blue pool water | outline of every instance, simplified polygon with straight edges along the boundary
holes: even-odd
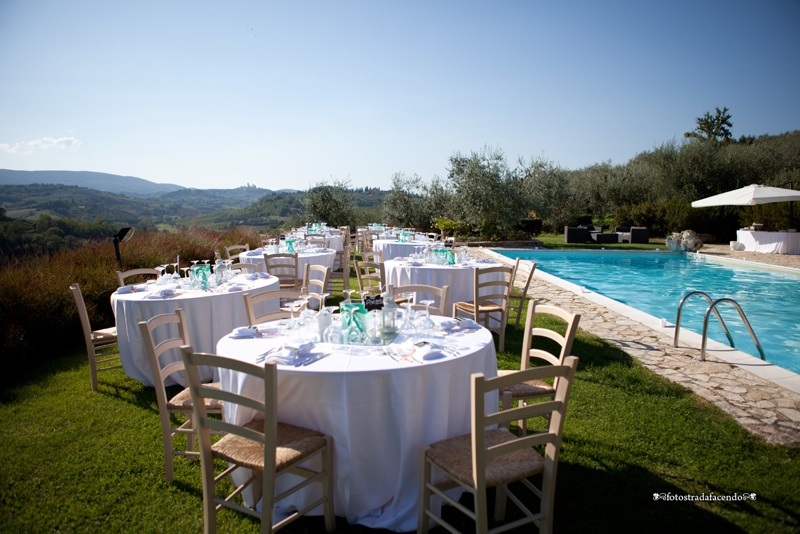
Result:
[[[537,269],[578,285],[659,318],[665,318],[671,323],[675,322],[678,305],[685,294],[694,290],[704,291],[714,300],[725,297],[734,299],[740,304],[765,352],[767,361],[800,374],[800,275],[785,271],[707,260],[698,255],[667,251],[579,251],[513,250],[503,249],[496,252],[510,258],[520,257],[537,263]],[[717,307],[733,337],[737,349],[756,357],[760,356],[735,308],[726,302]],[[680,327],[700,334],[708,302],[700,296],[693,296],[684,304]],[[709,337],[728,346],[728,341],[712,313],[709,323]]]

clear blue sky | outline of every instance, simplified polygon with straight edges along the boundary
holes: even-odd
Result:
[[[305,189],[323,181],[346,180],[353,186],[390,187],[393,174],[446,177],[450,155],[500,147],[508,161],[543,159],[574,170],[604,161],[622,165],[635,155],[684,136],[704,113],[726,105],[731,110],[734,136],[776,134],[800,129],[800,2],[794,0],[562,1],[214,1],[0,0],[0,168],[23,170],[87,170],[135,176],[157,182],[202,188],[230,188],[250,183],[270,189]]]

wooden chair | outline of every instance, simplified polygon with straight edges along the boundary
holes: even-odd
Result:
[[[279,278],[280,287],[285,288],[300,289],[300,283],[298,263],[298,253],[277,253],[275,254],[264,254],[266,269],[268,273]]]
[[[146,277],[153,276],[157,279],[159,275],[159,271],[154,268],[136,268],[131,270],[121,271],[116,271],[117,278],[119,287],[125,286],[125,279],[131,277],[137,277],[141,278],[142,276]]]
[[[473,287],[474,300],[456,302],[453,306],[453,317],[457,317],[461,314],[468,315],[488,329],[499,334],[498,350],[503,352],[504,348],[505,329],[507,324],[510,289],[513,283],[512,277],[513,271],[512,266],[502,265],[501,266],[475,269]]]
[[[314,265],[307,263],[304,268],[303,286],[304,292],[317,302],[314,306],[308,306],[313,309],[320,309],[324,307],[330,279],[331,271],[329,266]]]
[[[392,292],[395,297],[395,302],[399,304],[403,303],[407,300],[399,296],[404,293],[415,293],[414,304],[410,307],[415,310],[425,310],[426,307],[419,302],[422,300],[431,299],[436,301],[429,308],[430,315],[449,316],[451,313],[451,306],[449,300],[449,286],[446,285],[442,287],[418,284],[411,284],[409,285],[393,287]]]
[[[258,518],[261,522],[261,532],[273,532],[289,524],[318,506],[323,505],[325,527],[328,532],[335,530],[333,470],[333,443],[330,437],[317,431],[279,422],[277,416],[277,366],[273,363],[256,365],[232,358],[194,352],[190,346],[182,346],[182,353],[194,408],[194,418],[200,441],[200,458],[202,475],[204,532],[211,533],[216,532],[217,512],[224,507]],[[198,366],[208,366],[242,374],[259,385],[259,398],[208,387],[200,382]],[[316,483],[321,485],[322,497],[273,524],[274,504],[308,485]],[[224,402],[227,409],[254,411],[252,419],[240,423],[209,417],[206,406],[211,401]],[[224,498],[217,496],[217,483],[239,468],[252,470],[251,476]],[[247,487],[251,487],[255,495],[261,495],[261,512],[238,503],[233,499]],[[276,478],[289,474],[303,478],[300,482],[276,495]],[[316,469],[300,464],[319,456],[322,468]],[[215,460],[221,460],[228,465],[218,476],[215,472]],[[211,431],[225,432],[225,436],[212,444]]]
[[[361,261],[366,262],[371,262],[378,263],[383,261],[382,255],[382,251],[375,251],[369,250],[371,251],[365,251],[361,252]]]
[[[309,246],[313,246],[321,248],[329,248],[330,244],[329,239],[324,236],[318,237],[308,237],[307,235],[306,242]]]
[[[430,508],[431,496],[436,495],[476,522],[475,532],[484,533],[500,532],[525,524],[532,524],[538,527],[540,533],[552,533],[556,477],[565,417],[570,392],[579,359],[570,355],[562,365],[522,370],[510,375],[486,379],[480,372],[471,375],[471,433],[434,443],[423,450],[418,527],[417,533],[427,533],[430,520],[453,532],[458,531]],[[553,401],[500,411],[485,403],[485,393],[508,389],[517,381],[552,379],[556,381],[556,390]],[[494,519],[497,523],[504,519],[508,497],[525,515],[521,519],[488,530],[487,488],[496,487]],[[519,418],[528,419],[542,417],[546,422],[546,430],[523,436],[512,434],[505,426],[509,421]],[[465,507],[446,494],[445,490],[456,487],[463,488],[474,495],[474,510]],[[438,483],[432,483],[432,467],[437,467],[436,473],[448,479]],[[533,512],[528,507],[536,496],[539,501],[538,512]],[[541,484],[537,487],[529,478],[542,473]],[[513,482],[519,482],[522,487],[513,494],[508,486]],[[523,487],[535,496],[519,495]],[[536,450],[536,446],[544,446],[542,455]]]
[[[282,289],[275,291],[266,291],[253,295],[244,292],[243,296],[249,325],[255,325],[278,319],[286,319],[292,316],[290,309],[287,307],[290,303],[302,299],[302,292],[298,289]]]
[[[245,273],[254,273],[258,271],[258,267],[256,264],[250,263],[237,262],[231,264],[230,267],[231,270],[239,270]]]
[[[359,291],[362,295],[372,293],[381,293],[385,287],[385,271],[383,262],[375,262],[354,260],[354,263]]]
[[[242,252],[249,251],[250,249],[249,244],[237,244],[239,245],[226,246],[224,250],[225,250],[225,259],[232,259],[237,256]]]
[[[340,270],[331,272],[329,276],[329,285],[328,292],[332,294],[334,290],[333,285],[334,281],[341,280],[342,284],[342,293],[346,290],[350,289],[351,255],[351,249],[349,245],[345,245],[342,252],[336,252],[336,258],[338,258],[338,265],[340,266]]]
[[[521,312],[526,299],[528,290],[537,264],[532,261],[530,269],[527,274],[524,284],[521,289],[512,285],[511,291],[509,297],[509,321],[510,323],[512,313],[514,316],[514,326],[518,329],[521,316]],[[521,263],[518,257],[515,263],[513,276],[511,281],[515,281],[517,275],[520,271],[519,267]]]
[[[196,434],[193,425],[193,409],[191,396],[188,387],[168,399],[164,381],[170,376],[180,375],[182,382],[186,383],[184,376],[184,364],[180,354],[180,347],[188,344],[188,329],[183,308],[179,308],[173,313],[157,315],[146,321],[139,322],[141,337],[152,375],[157,401],[161,426],[164,457],[165,461],[165,478],[167,482],[173,481],[174,471],[173,456],[199,457],[199,453],[195,449]],[[186,450],[176,450],[174,444],[174,438],[179,435],[186,436]],[[221,402],[213,401],[206,406],[207,413],[221,414]],[[180,426],[174,427],[171,419],[177,415],[182,415],[186,418]],[[161,360],[165,354],[170,355],[173,361]],[[172,335],[156,344],[156,337],[162,338]],[[207,386],[219,388],[219,383],[214,383]]]
[[[97,376],[98,372],[122,368],[120,356],[118,350],[118,341],[116,327],[94,330],[92,329],[87,309],[79,285],[75,283],[70,285],[77,309],[83,332],[90,368],[92,391],[96,391],[98,383]]]
[[[561,365],[566,357],[570,355],[579,324],[581,315],[577,314],[556,306],[538,304],[532,299],[528,306],[520,365],[520,370],[529,369],[536,360],[541,360],[552,365]],[[503,409],[509,409],[515,400],[524,405],[530,400],[553,396],[555,392],[554,386],[544,381],[520,382],[502,393],[502,403]],[[541,327],[534,327],[536,317],[543,314],[552,315],[566,322],[566,328],[564,336],[554,330]],[[522,434],[526,433],[526,424],[524,420],[519,420],[519,427]],[[500,370],[497,375],[512,374],[516,371]],[[552,340],[543,343],[542,339]],[[547,350],[558,347],[558,350]],[[534,347],[535,343],[541,346]]]

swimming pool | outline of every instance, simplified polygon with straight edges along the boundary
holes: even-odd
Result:
[[[512,259],[517,257],[537,263],[537,269],[610,298],[651,315],[674,323],[679,303],[685,294],[694,290],[705,291],[712,299],[731,298],[740,304],[765,352],[766,361],[800,374],[800,275],[791,271],[708,260],[701,255],[667,251],[528,250],[496,249],[497,253]],[[756,357],[760,356],[735,308],[723,302],[717,307],[734,339],[736,349]],[[681,329],[701,333],[708,301],[696,295],[686,301],[682,310]],[[728,345],[728,341],[713,314],[709,321],[709,338]]]

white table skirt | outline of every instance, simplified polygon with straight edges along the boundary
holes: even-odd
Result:
[[[448,306],[447,315],[452,315],[452,305],[456,302],[474,300],[474,269],[479,268],[493,267],[499,265],[495,263],[476,263],[472,262],[465,265],[444,266],[440,265],[413,265],[412,262],[397,260],[384,261],[386,284],[395,287],[412,284],[422,284],[438,287],[449,286]]]
[[[383,239],[377,239],[373,241],[373,250],[381,252],[383,261],[390,260],[401,257],[409,257],[411,254],[424,251],[425,247],[434,243],[432,242],[415,241],[410,243],[402,243],[394,239],[387,240]]]
[[[167,298],[154,298],[158,291],[149,291],[120,294],[116,292],[111,295],[111,302],[116,321],[121,360],[124,370],[128,376],[150,387],[155,385],[142,341],[138,323],[159,314],[172,313],[179,308],[184,309],[191,344],[195,350],[202,352],[214,352],[218,341],[237,327],[247,325],[247,313],[242,295],[246,292],[254,294],[278,289],[279,281],[274,277],[250,281],[241,276],[234,279],[244,290],[229,292],[219,292],[196,290],[179,291],[176,296]],[[176,328],[169,327],[156,329],[156,344],[168,338],[180,336]],[[162,361],[177,361],[181,356],[176,350],[174,354],[163,354]],[[208,380],[213,378],[210,373],[203,377]],[[183,376],[175,380],[183,385]],[[273,307],[278,311],[278,304]]]
[[[745,246],[745,250],[766,253],[796,254],[800,254],[800,233],[796,232],[771,232],[740,230],[737,233],[737,240]]]
[[[438,340],[461,355],[419,364],[408,361],[397,361],[384,354],[380,347],[351,347],[319,343],[316,349],[334,354],[306,367],[279,366],[278,383],[278,416],[280,421],[318,430],[332,436],[334,444],[335,472],[335,507],[337,515],[346,517],[348,522],[397,531],[411,531],[416,529],[421,450],[427,444],[470,432],[470,375],[479,372],[490,378],[497,375],[496,356],[491,334],[483,328],[467,333],[450,334]],[[222,355],[251,361],[279,341],[274,338],[236,339],[225,337],[218,343],[217,352]],[[256,393],[258,384],[248,383],[240,373],[225,373],[220,373],[221,388],[228,390]],[[320,496],[318,485],[312,485],[283,504],[300,506]],[[246,422],[253,415],[246,409],[235,410],[226,406],[224,417],[229,421]],[[486,400],[497,404],[497,394]]]
[[[336,253],[332,248],[328,252],[298,253],[298,277],[302,280],[306,264],[328,266],[333,270]],[[250,263],[258,266],[258,270],[263,272],[266,271],[266,263],[263,249],[257,249],[248,253],[241,253],[239,257],[241,263]]]

